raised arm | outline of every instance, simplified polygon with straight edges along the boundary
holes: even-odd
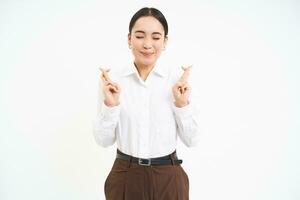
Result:
[[[93,122],[93,131],[96,142],[100,145],[104,147],[110,146],[114,143],[116,139],[115,132],[119,119],[120,113],[120,107],[119,98],[121,90],[119,85],[111,80],[108,74],[109,69],[105,70],[106,69],[99,68],[101,72],[102,72],[100,76],[102,81],[99,84],[98,102],[99,106],[97,115]]]

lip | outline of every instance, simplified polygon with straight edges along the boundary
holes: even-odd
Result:
[[[151,52],[141,52],[142,55],[146,57],[149,57],[153,55],[155,53]]]

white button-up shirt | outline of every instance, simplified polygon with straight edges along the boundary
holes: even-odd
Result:
[[[198,109],[192,98],[193,91],[192,89],[188,105],[181,108],[175,107],[172,88],[179,79],[183,72],[181,68],[175,69],[166,68],[156,65],[152,70],[145,81],[141,79],[135,66],[131,66],[120,70],[111,69],[109,73],[111,80],[118,83],[121,87],[120,102],[119,106],[109,107],[103,103],[104,97],[102,89],[103,84],[101,79],[99,79],[99,87],[98,110],[97,115],[93,122],[93,131],[96,142],[100,145],[104,147],[112,145],[117,141],[117,148],[124,153],[137,157],[144,158],[151,158],[163,156],[170,154],[176,149],[177,141],[177,136],[179,136],[182,142],[187,146],[195,146],[199,135]]]

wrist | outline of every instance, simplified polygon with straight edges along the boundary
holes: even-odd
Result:
[[[120,105],[119,104],[119,102],[109,103],[105,100],[104,99],[104,104],[109,107],[112,107]]]
[[[189,101],[182,102],[176,101],[174,102],[175,106],[180,108],[185,106],[189,104]]]

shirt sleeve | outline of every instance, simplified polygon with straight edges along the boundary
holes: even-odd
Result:
[[[110,107],[106,106],[104,102],[104,100],[102,88],[103,86],[102,81],[99,81],[99,86],[97,104],[98,102],[97,110],[97,114],[94,120],[93,121],[93,134],[95,139],[97,143],[98,144],[103,147],[107,147],[112,145],[115,143],[116,139],[116,128],[119,120],[120,112],[120,103],[118,106]]]
[[[197,145],[199,141],[199,110],[194,101],[194,99],[191,99],[189,104],[185,106],[180,108],[175,106],[175,104],[172,105],[175,116],[175,118],[177,125],[177,131],[179,136],[181,140],[186,146],[190,147],[197,146]]]
[[[194,86],[196,85],[191,83],[192,87],[192,88],[189,100],[189,104],[185,106],[180,108],[176,107],[174,103],[172,103],[172,108],[174,113],[177,126],[177,132],[181,140],[187,147],[191,147],[195,146],[199,143],[200,129],[200,114],[199,103],[200,98],[198,90]],[[177,74],[176,79],[174,79],[174,82],[178,80],[182,73],[180,70]]]

